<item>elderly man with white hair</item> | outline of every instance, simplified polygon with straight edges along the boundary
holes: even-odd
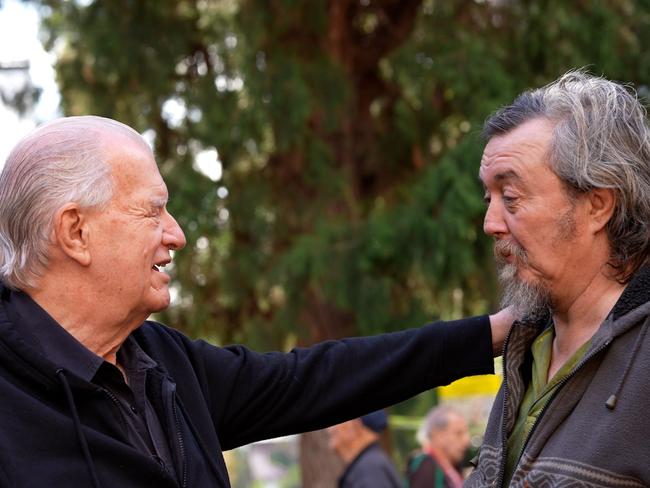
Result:
[[[470,436],[467,422],[461,413],[446,405],[440,405],[430,410],[417,433],[417,438],[421,446],[421,451],[408,460],[407,473],[408,488],[461,488],[463,481],[463,477],[460,468],[462,462],[470,445]]]
[[[134,130],[113,120],[88,116],[58,119],[39,128],[16,145],[0,174],[0,359],[0,485],[10,487],[228,487],[229,479],[221,451],[258,440],[325,427],[401,401],[421,391],[466,375],[492,372],[492,352],[499,349],[511,320],[508,313],[432,325],[391,334],[329,342],[291,352],[259,354],[240,346],[218,347],[190,339],[172,329],[146,319],[170,305],[169,276],[162,270],[171,260],[171,252],[185,246],[185,235],[167,209],[168,192],[149,147]]]

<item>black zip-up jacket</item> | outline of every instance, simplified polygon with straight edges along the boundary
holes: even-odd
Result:
[[[468,375],[493,372],[491,336],[488,316],[434,325],[372,337],[326,342],[309,348],[295,349],[288,353],[255,353],[242,346],[216,347],[203,341],[193,341],[174,330],[148,320],[131,336],[158,365],[147,374],[147,393],[167,434],[177,477],[169,474],[158,461],[130,445],[120,410],[107,396],[105,390],[62,369],[24,340],[0,303],[0,486],[13,488],[46,486],[50,488],[91,487],[230,487],[222,452],[254,441],[317,429],[391,405],[428,389]]]

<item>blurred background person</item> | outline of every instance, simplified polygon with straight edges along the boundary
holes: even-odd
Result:
[[[339,456],[345,464],[345,469],[338,481],[338,488],[402,488],[402,481],[394,465],[379,444],[381,433],[387,428],[388,420],[385,411],[377,411],[361,417],[328,428],[330,439],[330,446]]]
[[[422,447],[422,451],[411,457],[408,462],[407,470],[408,488],[460,488],[463,482],[463,478],[460,467],[470,444],[470,437],[467,422],[459,412],[447,406],[438,406],[429,411],[417,434],[418,441]]]

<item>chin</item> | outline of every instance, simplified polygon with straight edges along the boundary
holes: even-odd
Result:
[[[170,303],[170,295],[168,289],[163,292],[161,290],[157,290],[156,296],[151,298],[148,302],[147,310],[151,313],[155,313],[163,311],[169,307]]]

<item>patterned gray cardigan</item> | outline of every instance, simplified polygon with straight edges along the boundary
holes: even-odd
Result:
[[[650,423],[642,409],[650,407],[650,335],[646,332],[650,321],[650,267],[639,271],[628,285],[610,314],[593,337],[590,348],[553,395],[533,426],[510,483],[510,487],[592,487],[609,488],[650,486]],[[506,440],[515,423],[517,412],[528,382],[522,374],[531,375],[530,344],[548,322],[547,318],[530,324],[516,323],[504,345],[504,380],[491,412],[477,467],[465,483],[465,487],[502,487],[506,458]]]

